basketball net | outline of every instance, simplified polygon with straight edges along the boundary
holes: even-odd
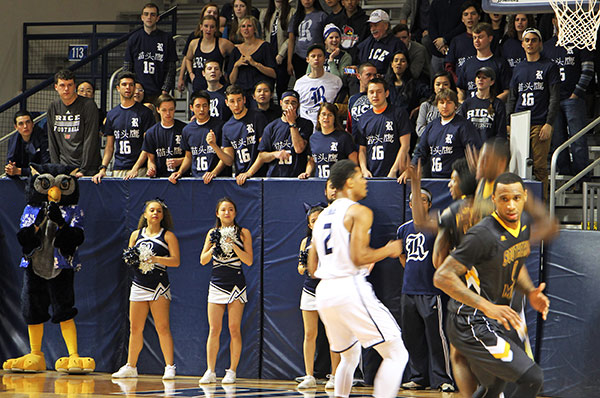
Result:
[[[559,28],[557,46],[561,46],[568,50],[572,50],[573,48],[586,49],[591,51],[596,48],[597,31],[600,26],[600,9],[599,11],[600,0],[548,0],[556,15]]]

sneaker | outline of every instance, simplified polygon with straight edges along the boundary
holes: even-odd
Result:
[[[165,368],[164,374],[162,378],[164,380],[170,380],[175,379],[176,372],[176,368],[175,364],[171,365],[167,365]]]
[[[313,375],[308,375],[304,377],[304,380],[296,387],[299,389],[315,388],[317,385],[316,380]]]
[[[413,381],[409,381],[409,382],[404,383],[400,386],[404,389],[417,390],[421,390],[425,389],[425,387]]]
[[[329,375],[329,378],[326,384],[325,385],[325,389],[334,389],[335,387],[335,375]]]
[[[442,392],[446,392],[450,393],[451,392],[455,392],[455,388],[452,384],[448,383],[443,383],[439,388]]]
[[[230,369],[227,369],[225,375],[222,380],[221,383],[224,384],[232,384],[236,382],[236,372]]]
[[[216,383],[217,379],[216,378],[216,373],[210,369],[207,369],[205,373],[201,379],[199,380],[199,384],[209,384]]]
[[[138,377],[137,368],[130,366],[128,363],[123,366],[116,372],[112,374],[113,379],[114,378],[134,378]]]

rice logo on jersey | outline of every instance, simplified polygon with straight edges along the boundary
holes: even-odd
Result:
[[[353,47],[358,41],[359,37],[355,33],[354,29],[351,26],[345,25],[342,27],[341,46],[341,47],[345,49],[349,49]]]
[[[489,113],[488,109],[472,109],[467,112],[467,120],[474,124],[476,128],[491,128],[494,120],[494,114]]]
[[[333,152],[337,152],[338,150],[338,142],[331,142],[330,147],[330,151]]]
[[[77,114],[73,115],[69,113],[65,115],[55,115],[54,131],[58,133],[63,133],[65,139],[71,139],[70,133],[75,133],[79,132],[80,128],[81,119],[81,115]]]
[[[131,119],[131,126],[135,128],[139,127],[139,118],[135,117]]]
[[[406,261],[422,261],[426,259],[429,254],[429,250],[425,250],[425,237],[423,233],[420,232],[415,234],[409,234],[406,239],[405,248],[407,255]]]
[[[543,80],[543,71],[541,70],[536,70],[536,80]]]
[[[453,139],[453,134],[446,134],[445,140],[445,144],[450,144],[451,146]]]
[[[191,66],[195,69],[202,69],[204,68],[205,60],[203,57],[199,57],[199,56],[193,58],[193,66]]]
[[[213,98],[211,99],[210,100],[210,117],[220,117],[219,109],[219,99],[217,98]]]
[[[319,87],[314,87],[310,88],[310,93],[309,95],[311,99],[313,104],[313,108],[317,108],[322,102],[326,101],[325,94],[325,90],[324,86],[317,86]]]
[[[310,31],[313,21],[309,19],[310,20],[305,20],[300,23],[298,27],[298,32],[299,38],[298,36],[298,41],[304,42],[305,41],[312,42],[313,40],[312,35]]]
[[[358,121],[362,115],[372,108],[372,106],[368,99],[368,98],[365,94],[357,99],[351,108],[350,111],[351,116],[354,121]]]
[[[376,60],[380,62],[384,62],[387,57],[390,53],[390,52],[384,49],[378,48],[372,48],[369,54],[368,60],[369,59]]]
[[[246,129],[248,134],[254,134],[255,132],[254,128],[252,123],[250,123],[246,125]]]
[[[161,42],[157,43],[157,51],[162,52],[164,51],[164,43],[159,43]]]
[[[459,68],[463,66],[465,62],[471,58],[473,57],[471,56],[467,56],[469,57],[462,57],[458,58],[457,63],[457,68]]]

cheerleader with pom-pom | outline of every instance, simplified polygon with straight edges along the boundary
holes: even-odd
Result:
[[[219,342],[224,312],[228,311],[228,323],[231,340],[230,345],[230,366],[221,382],[225,384],[236,382],[236,371],[239,361],[242,348],[241,323],[244,307],[247,300],[245,279],[242,270],[242,264],[252,265],[253,259],[252,238],[249,230],[241,227],[235,222],[236,212],[236,206],[230,198],[223,198],[218,201],[216,208],[216,226],[208,232],[200,258],[201,265],[205,265],[212,260],[213,266],[208,295],[208,310],[209,333],[206,350],[207,354],[207,369],[204,375],[200,380],[200,384],[216,383],[215,367],[219,348]]]
[[[180,262],[179,242],[171,230],[173,224],[170,212],[163,200],[157,198],[146,202],[144,212],[140,218],[137,229],[131,235],[129,241],[129,248],[123,254],[123,261],[133,269],[133,280],[130,296],[130,332],[128,356],[128,363],[111,376],[115,378],[126,378],[137,377],[137,362],[139,354],[143,346],[143,332],[147,316],[150,311],[154,319],[155,326],[166,365],[163,379],[173,379],[175,375],[174,353],[172,336],[170,330],[169,313],[171,297],[169,279],[166,271],[167,267],[178,267]]]

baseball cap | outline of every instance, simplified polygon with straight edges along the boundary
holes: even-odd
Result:
[[[528,28],[524,30],[522,34],[523,38],[526,34],[532,33],[537,35],[540,41],[543,41],[541,33],[538,29],[534,28]]]
[[[491,68],[487,66],[482,66],[484,67],[479,68],[476,73],[476,76],[482,73],[493,80],[496,80],[496,75],[495,71]]]
[[[377,23],[381,21],[390,22],[390,18],[388,14],[388,13],[383,10],[379,9],[377,9],[372,12],[367,22],[370,23]]]
[[[307,56],[315,49],[320,49],[325,55],[326,53],[326,51],[324,46],[320,44],[316,43],[309,46],[309,47],[306,54],[307,54]]]
[[[282,94],[281,99],[282,100],[287,97],[290,96],[294,97],[295,98],[299,101],[300,99],[299,93],[297,91],[293,90],[290,90],[286,91]]]

